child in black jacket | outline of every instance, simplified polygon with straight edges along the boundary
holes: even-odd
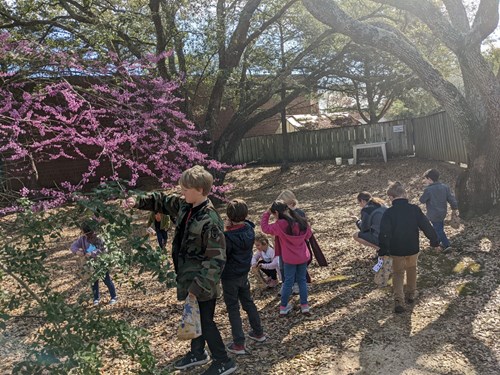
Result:
[[[245,340],[240,313],[239,303],[247,314],[252,331],[248,333],[249,339],[260,342],[267,340],[261,324],[260,316],[251,295],[248,275],[251,265],[255,235],[254,229],[255,225],[246,219],[248,212],[248,207],[242,199],[234,199],[228,203],[226,214],[228,218],[224,234],[226,239],[226,249],[227,261],[221,277],[224,299],[229,317],[233,341],[227,345],[226,349],[233,354],[246,354]]]
[[[419,248],[419,229],[423,231],[425,236],[430,240],[431,246],[435,247],[439,246],[439,242],[436,232],[427,218],[418,206],[409,203],[406,197],[406,192],[403,186],[398,181],[390,185],[387,191],[387,194],[392,202],[392,207],[387,209],[382,218],[379,239],[379,256],[388,255],[392,257],[393,263],[393,289],[395,305],[394,312],[401,313],[405,311],[404,307],[405,297],[406,297],[406,303],[410,304],[414,302],[416,289],[417,263]],[[404,292],[404,276],[406,272],[407,281],[406,296]]]

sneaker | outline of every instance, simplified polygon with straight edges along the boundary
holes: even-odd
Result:
[[[286,305],[288,306],[282,307],[284,306],[280,306],[280,313],[279,311],[280,316],[285,316],[289,314],[289,313],[293,308],[293,307],[290,303]]]
[[[267,336],[263,333],[259,335],[255,334],[255,332],[254,331],[250,331],[248,334],[248,337],[253,340],[259,342],[263,342],[267,340]]]
[[[241,355],[242,355],[246,354],[246,350],[244,345],[240,345],[233,342],[230,342],[226,347],[227,351],[234,354]]]
[[[210,358],[206,350],[205,350],[203,354],[198,356],[194,354],[191,352],[187,353],[183,358],[179,360],[174,363],[174,368],[176,369],[183,370],[191,367],[205,364],[209,362]]]
[[[405,310],[403,306],[399,305],[397,305],[396,307],[395,305],[394,312],[395,313],[400,314],[404,312],[405,312]]]
[[[295,283],[292,288],[292,295],[299,295],[299,287],[297,283]]]
[[[310,308],[308,304],[305,304],[301,305],[301,310],[302,314],[306,315],[310,315]]]
[[[118,300],[117,297],[113,298],[112,298],[109,303],[109,305],[113,305],[118,302],[116,301]]]
[[[449,246],[447,247],[442,250],[444,254],[450,253],[454,250],[452,246]]]
[[[235,363],[232,359],[227,360],[229,361],[223,362],[217,361],[213,361],[209,368],[204,372],[203,371],[202,375],[227,375],[232,373],[236,371],[237,367]]]
[[[99,305],[99,302],[101,302],[97,299],[93,301],[93,305],[95,306]]]

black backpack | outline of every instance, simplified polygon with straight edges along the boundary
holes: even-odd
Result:
[[[368,218],[368,221],[369,227],[374,236],[378,237],[378,236],[380,232],[380,226],[382,217],[387,208],[386,206],[380,206],[373,210],[370,214]]]

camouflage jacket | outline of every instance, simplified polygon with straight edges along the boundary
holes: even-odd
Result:
[[[192,209],[192,205],[185,202],[185,200],[174,194],[168,195],[161,193],[153,193],[145,197],[139,198],[135,207],[144,210],[157,210],[174,218],[176,224],[174,237],[172,245],[172,254],[177,277],[177,296],[178,300],[184,300],[191,291],[199,301],[206,301],[219,297],[221,293],[220,286],[220,279],[226,260],[226,248],[223,230],[223,221],[209,199],[192,215],[188,218],[183,231],[181,227],[184,223],[185,218]]]

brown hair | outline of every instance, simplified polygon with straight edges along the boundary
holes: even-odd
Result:
[[[399,182],[391,182],[387,190],[387,195],[393,198],[399,198],[406,197],[406,191],[402,184]]]
[[[245,220],[248,214],[248,207],[245,201],[241,199],[232,199],[228,204],[226,210],[227,215],[229,219],[233,222],[241,222]]]
[[[255,242],[260,242],[258,243],[269,245],[269,241],[267,237],[264,233],[259,232],[255,234]]]
[[[424,173],[424,177],[427,178],[431,179],[433,182],[437,182],[439,179],[439,171],[438,171],[435,169],[429,169]]]
[[[379,205],[385,205],[385,201],[380,198],[376,197],[373,197],[369,192],[365,191],[361,192],[357,195],[357,200],[359,203],[362,199],[363,200],[367,202],[372,202]]]
[[[198,189],[202,189],[203,195],[206,196],[209,194],[213,183],[213,176],[201,166],[197,165],[184,171],[181,176],[179,180],[179,184],[185,188],[189,189],[193,188]]]

